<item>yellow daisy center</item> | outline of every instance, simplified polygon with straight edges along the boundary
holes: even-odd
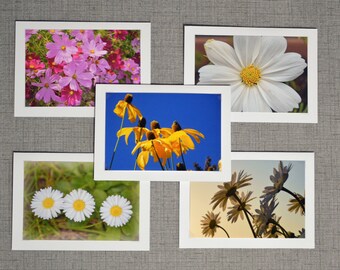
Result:
[[[243,83],[247,85],[248,86],[253,86],[253,85],[258,83],[261,77],[261,72],[259,68],[251,64],[251,65],[248,66],[242,69],[242,70],[240,73],[241,78]]]
[[[66,50],[66,46],[62,45],[64,46],[61,46],[61,50],[64,50],[62,51]]]
[[[73,206],[74,210],[79,211],[81,211],[85,209],[85,202],[82,200],[78,199],[74,201]]]
[[[116,205],[112,207],[111,206],[110,213],[111,215],[115,217],[117,217],[121,215],[123,211],[121,207],[117,205]]]
[[[42,203],[43,207],[47,209],[48,209],[52,208],[55,202],[54,201],[52,198],[48,197],[49,198],[45,198]]]

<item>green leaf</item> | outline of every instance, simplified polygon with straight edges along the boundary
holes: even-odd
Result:
[[[73,189],[71,184],[69,184],[71,183],[65,180],[62,180],[55,183],[55,188],[64,193],[65,194],[66,194],[72,191],[72,189]]]
[[[98,189],[94,189],[96,190],[93,190],[92,194],[94,198],[95,202],[97,206],[100,206],[102,203],[107,197],[107,195],[105,191]]]

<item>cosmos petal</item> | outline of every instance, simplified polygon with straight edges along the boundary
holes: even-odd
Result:
[[[242,79],[241,78],[238,72],[234,69],[225,66],[217,65],[205,65],[198,70],[199,74],[199,84],[233,84],[238,82]]]
[[[257,57],[261,48],[261,36],[234,36],[233,43],[234,41],[234,48],[242,67],[246,67],[254,63],[254,61]]]

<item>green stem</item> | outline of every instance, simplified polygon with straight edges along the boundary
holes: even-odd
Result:
[[[118,145],[120,138],[121,137],[117,137],[117,138],[114,150],[113,151],[113,152],[110,163],[109,170],[111,170],[114,158]],[[120,127],[119,131],[120,130],[121,130],[123,126],[125,116],[126,108],[124,108],[123,116],[122,119]]]
[[[254,238],[257,238],[256,234],[252,225],[250,219],[248,215],[248,211],[247,211],[243,208],[242,203],[238,196],[235,194],[233,195],[238,202],[240,206],[241,206],[243,211],[245,215],[249,225],[253,234]]]
[[[163,171],[164,171],[164,168],[157,153],[156,148],[154,146],[153,142],[150,143],[152,143],[152,147],[153,147],[157,158],[160,165]]]
[[[305,213],[305,207],[304,205],[296,194],[289,190],[284,187],[281,189],[286,192],[295,198],[299,203],[302,208],[304,213]]]
[[[181,155],[182,160],[185,170],[187,169],[186,166],[183,154],[181,145],[181,141],[179,138],[179,142]]]
[[[228,237],[229,239],[230,237],[227,231],[222,227],[218,225],[215,226],[221,229],[225,232]]]
[[[271,219],[270,221],[269,219],[269,222],[277,226],[281,229],[287,239],[289,236],[288,232],[277,222],[276,221]]]

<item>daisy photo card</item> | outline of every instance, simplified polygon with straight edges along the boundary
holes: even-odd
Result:
[[[79,22],[48,22],[16,21],[15,86],[15,116],[28,117],[94,117],[95,86],[97,83],[114,84],[131,84],[150,83],[150,23],[119,23]]]
[[[112,250],[149,250],[150,182],[124,181],[103,181],[97,182],[93,180],[93,154],[47,153],[14,153],[13,184],[12,250]]]
[[[112,179],[147,181],[176,181],[185,180],[208,181],[219,181],[230,174],[230,91],[229,86],[194,86],[172,85],[116,85],[98,84],[96,88],[95,131],[95,159],[94,176],[95,180]]]
[[[314,248],[315,244],[314,183],[314,153],[246,152],[231,152],[231,159],[232,174],[222,182],[181,182],[180,189],[180,248]]]
[[[253,28],[202,26],[185,26],[185,47],[184,84],[190,84],[209,85],[224,84],[231,85],[231,122],[275,122],[298,123],[317,123],[317,33],[317,29]]]

